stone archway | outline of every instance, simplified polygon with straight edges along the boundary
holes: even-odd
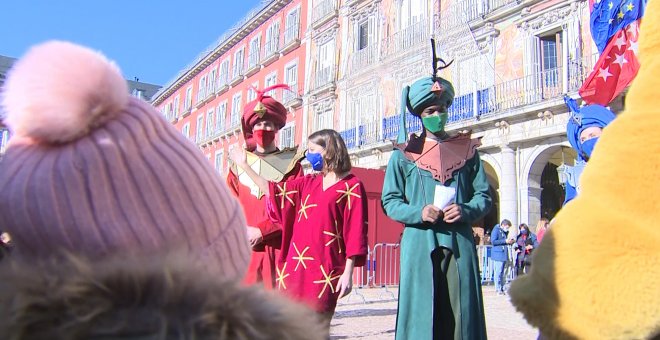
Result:
[[[541,217],[545,217],[551,219],[558,212],[562,205],[564,198],[564,191],[559,182],[557,171],[557,167],[563,163],[572,166],[577,153],[564,141],[561,138],[557,137],[548,140],[544,143],[535,147],[528,158],[524,168],[524,177],[522,183],[525,187],[527,202],[522,202],[521,210],[520,223],[526,223],[531,226],[536,224]]]

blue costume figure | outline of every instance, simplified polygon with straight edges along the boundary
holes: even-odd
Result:
[[[614,113],[607,108],[597,104],[589,105],[579,108],[575,100],[569,97],[565,97],[564,100],[570,111],[570,117],[567,126],[567,138],[572,147],[577,151],[578,155],[574,166],[567,166],[567,174],[568,174],[564,204],[575,198],[579,191],[579,178],[589,158],[602,131],[607,125],[613,121],[615,117]]]

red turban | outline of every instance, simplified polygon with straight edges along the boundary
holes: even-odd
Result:
[[[273,122],[278,131],[286,125],[287,110],[283,104],[271,97],[264,94],[269,91],[280,88],[289,89],[288,85],[278,84],[266,88],[262,90],[256,90],[258,98],[246,104],[241,121],[243,134],[248,150],[254,150],[255,144],[252,138],[254,124],[260,119],[265,119]]]

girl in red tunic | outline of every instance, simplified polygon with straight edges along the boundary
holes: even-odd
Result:
[[[279,183],[269,182],[259,176],[247,165],[244,150],[237,148],[232,152],[232,158],[265,192],[269,192],[268,208],[272,218],[281,222],[283,228],[281,253],[278,262],[277,287],[287,295],[306,304],[327,318],[328,326],[338,299],[349,294],[352,288],[353,268],[364,264],[367,253],[367,198],[363,185],[358,178],[350,174],[351,164],[345,144],[339,134],[333,130],[321,130],[309,136],[306,158],[318,173]]]

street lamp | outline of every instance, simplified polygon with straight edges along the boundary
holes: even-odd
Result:
[[[565,188],[569,178],[569,171],[570,167],[569,167],[565,164],[564,151],[563,152],[564,148],[565,147],[561,146],[561,153],[562,161],[560,165],[558,166],[556,170],[558,175],[558,179],[561,186]]]

